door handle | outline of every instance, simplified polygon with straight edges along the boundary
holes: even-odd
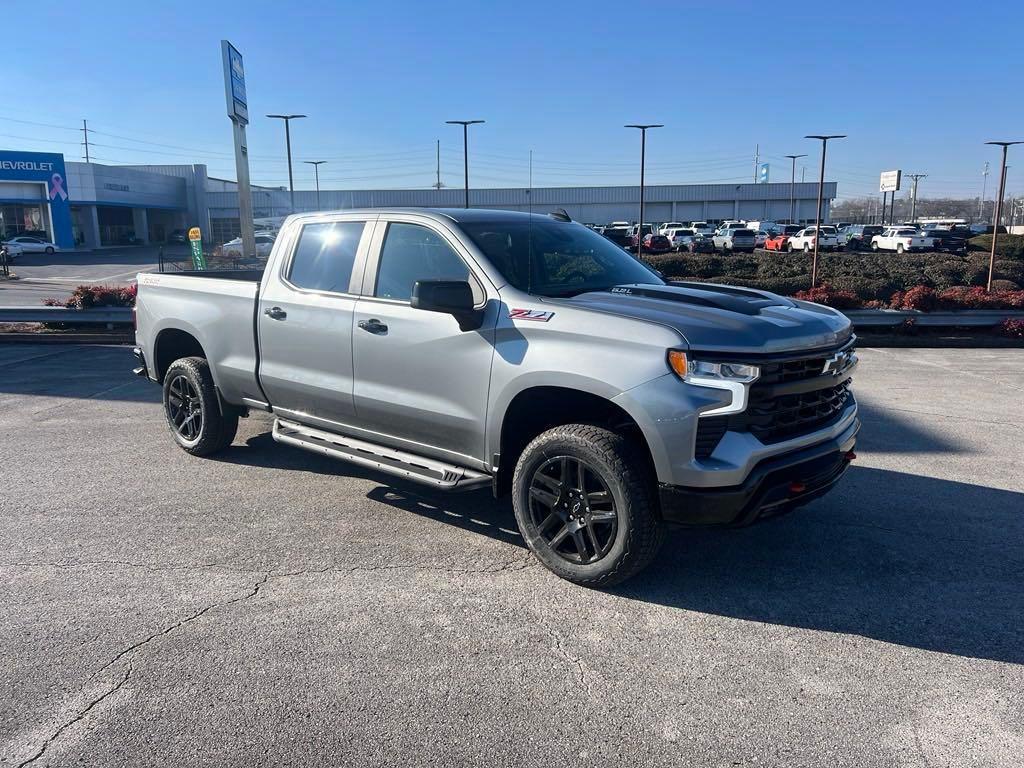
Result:
[[[371,319],[369,320],[362,320],[357,323],[359,328],[374,334],[382,335],[388,333],[388,326],[377,319]]]
[[[264,312],[264,314],[275,320],[283,320],[287,317],[287,313],[279,307],[275,307],[267,308]]]

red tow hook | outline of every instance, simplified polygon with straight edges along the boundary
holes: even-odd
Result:
[[[846,452],[845,457],[846,460],[851,462],[857,458],[857,454],[852,450]]]
[[[794,481],[789,484],[789,489],[790,493],[795,494],[803,493],[806,489],[805,483],[797,481]]]

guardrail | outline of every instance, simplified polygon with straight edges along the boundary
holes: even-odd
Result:
[[[921,312],[910,310],[868,310],[848,310],[844,312],[857,327],[893,327],[901,325],[910,318],[916,326],[943,327],[993,327],[1008,319],[1024,319],[1024,310],[974,310]],[[79,310],[60,307],[30,306],[15,307],[0,307],[0,322],[10,323],[21,322],[71,323],[80,324],[132,324],[132,307],[105,307]]]
[[[844,314],[852,321],[855,327],[895,327],[903,324],[908,320],[912,320],[915,326],[924,327],[993,327],[1008,319],[1024,319],[1024,310],[966,310],[922,312],[911,310],[888,310],[864,309],[862,310],[845,310]]]
[[[32,322],[88,324],[132,324],[133,320],[131,307],[106,307],[78,310],[73,308],[37,306],[15,306],[13,307],[0,307],[0,322],[7,323]]]

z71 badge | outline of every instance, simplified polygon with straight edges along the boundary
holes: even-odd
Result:
[[[512,308],[509,311],[509,318],[514,319],[547,322],[553,317],[554,312],[528,309]]]

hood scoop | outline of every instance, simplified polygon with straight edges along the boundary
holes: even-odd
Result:
[[[758,315],[763,309],[770,307],[795,307],[791,301],[774,295],[752,289],[748,289],[704,283],[689,283],[679,282],[663,286],[638,284],[616,286],[608,290],[613,294],[649,298],[723,310],[750,316]]]

